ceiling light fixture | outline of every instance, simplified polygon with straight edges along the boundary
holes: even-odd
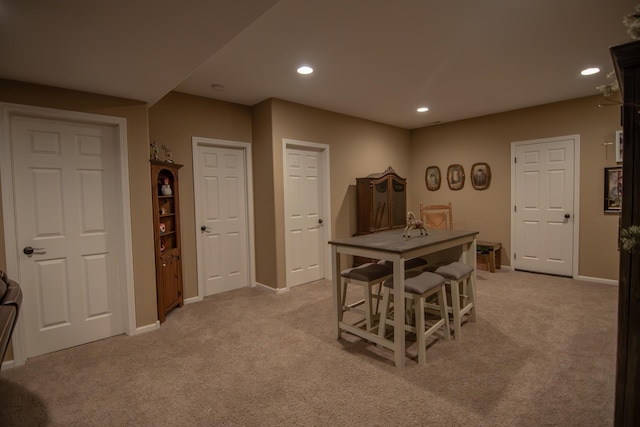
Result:
[[[417,107],[417,112],[425,112],[429,111],[429,108],[427,107],[419,107],[418,109]]]
[[[302,66],[297,69],[297,73],[305,75],[313,73],[313,68],[312,68],[308,66]]]
[[[581,75],[586,76],[596,74],[600,72],[600,69],[596,67],[591,67],[593,68],[588,68],[581,71]]]
[[[224,86],[220,84],[212,84],[211,87],[213,91],[220,92],[224,90]]]

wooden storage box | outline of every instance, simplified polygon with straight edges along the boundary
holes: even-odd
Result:
[[[489,254],[490,253],[482,251],[484,252],[477,252],[477,269],[480,270],[489,271]]]

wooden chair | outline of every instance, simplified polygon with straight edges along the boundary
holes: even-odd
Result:
[[[420,217],[424,225],[428,229],[447,229],[453,230],[452,207],[451,201],[448,205],[426,205],[420,204]]]

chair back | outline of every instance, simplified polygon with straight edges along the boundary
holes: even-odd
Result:
[[[420,216],[426,229],[448,229],[453,230],[452,207],[451,201],[446,205],[426,205],[420,204]]]

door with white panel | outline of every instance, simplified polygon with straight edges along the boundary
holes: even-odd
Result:
[[[573,277],[575,210],[574,170],[575,166],[575,137],[560,137],[557,138],[514,144],[514,181],[514,216],[515,229],[513,250],[514,254],[513,265],[515,269]]]
[[[324,278],[324,264],[323,247],[325,243],[323,225],[323,200],[322,153],[317,150],[310,150],[291,148],[287,148],[285,155],[286,162],[285,169],[285,204],[286,252],[287,286],[295,286]]]
[[[120,218],[117,198],[116,135],[114,127],[95,124],[76,123],[40,118],[13,116],[11,120],[10,144],[12,152],[16,234],[20,283],[24,292],[23,309],[27,358],[124,333],[123,287],[123,261],[119,249]]]
[[[249,286],[249,269],[246,177],[245,170],[246,159],[244,150],[232,148],[199,144],[197,148],[197,183],[196,218],[200,227],[198,241],[198,269],[199,279],[204,285],[204,296]]]

